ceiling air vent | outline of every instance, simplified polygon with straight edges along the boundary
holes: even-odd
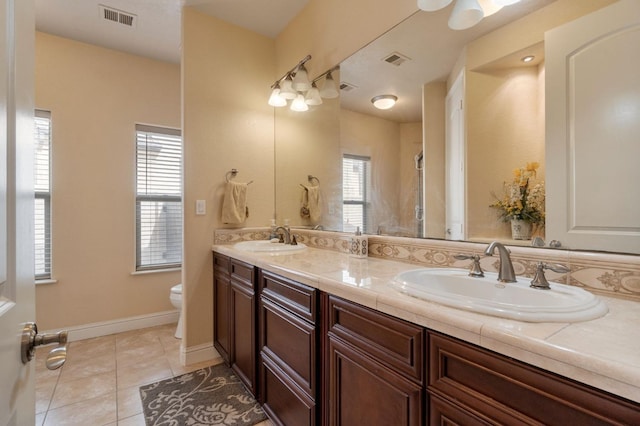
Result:
[[[341,91],[348,92],[353,90],[357,88],[358,87],[354,85],[346,82],[341,82],[339,87]]]
[[[113,8],[103,5],[99,5],[100,17],[105,20],[123,25],[131,28],[135,28],[137,23],[137,16],[134,14],[126,12]]]
[[[411,60],[410,58],[397,52],[393,52],[393,53],[383,58],[384,61],[393,65],[398,66],[407,61]]]

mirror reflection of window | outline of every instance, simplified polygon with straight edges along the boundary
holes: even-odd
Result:
[[[343,173],[342,177],[343,197],[343,232],[355,232],[358,227],[363,232],[370,232],[369,225],[370,196],[369,192],[371,179],[371,157],[343,154]]]

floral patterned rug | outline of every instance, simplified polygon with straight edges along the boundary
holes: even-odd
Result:
[[[260,406],[244,387],[236,375],[224,363],[202,369],[176,377],[140,387],[140,391],[145,419],[147,426],[169,425],[173,426],[184,425],[193,426],[216,425],[249,426],[265,420],[266,416]]]

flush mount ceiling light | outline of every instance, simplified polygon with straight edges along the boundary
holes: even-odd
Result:
[[[454,30],[462,30],[470,28],[480,22],[483,18],[499,11],[502,7],[514,4],[521,0],[456,0],[448,22],[449,27]],[[430,12],[437,11],[446,7],[454,0],[417,0],[418,7],[422,10]]]
[[[372,98],[371,101],[375,107],[379,109],[384,110],[392,108],[395,104],[398,98],[394,95],[379,95]]]
[[[531,55],[529,55],[522,58],[521,59],[522,62],[527,63],[533,61],[535,58],[535,56]]]

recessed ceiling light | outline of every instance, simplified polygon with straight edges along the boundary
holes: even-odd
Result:
[[[527,63],[533,61],[535,58],[535,56],[531,55],[529,55],[522,58],[520,59],[525,63]]]
[[[379,95],[372,98],[371,101],[376,108],[384,110],[388,109],[394,106],[398,98],[394,95]]]

